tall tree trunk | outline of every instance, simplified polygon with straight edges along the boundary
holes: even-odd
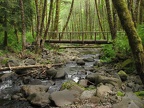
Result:
[[[54,28],[54,29],[52,30],[56,32],[53,37],[54,38],[56,38],[58,34],[57,35],[58,31],[59,20],[60,8],[60,4],[61,0],[56,0],[56,11],[55,15]]]
[[[23,0],[20,0],[20,3],[21,13],[22,27],[22,51],[24,51],[26,47],[26,35],[25,37],[26,31],[25,20],[24,7]]]
[[[43,32],[44,28],[44,24],[45,16],[47,5],[47,0],[45,0],[44,3],[42,15],[41,21],[40,32],[40,36],[42,37]]]
[[[63,34],[68,24],[72,13],[74,2],[74,0],[72,0],[71,6],[68,17],[66,23],[63,28],[62,30],[61,39],[63,36]]]
[[[144,85],[144,52],[142,43],[141,39],[138,35],[138,34],[134,25],[134,23],[130,14],[126,3],[125,0],[112,0],[113,3],[117,11],[122,25],[128,37],[129,43],[130,46],[132,51],[135,62],[135,65],[138,73]]]
[[[50,25],[52,13],[53,5],[53,0],[51,0],[50,3],[49,12],[48,21],[46,25],[46,29],[44,33],[44,35],[41,46],[43,49],[45,41],[47,37],[48,32]]]
[[[133,18],[134,22],[136,28],[137,26],[138,18],[139,8],[140,4],[139,6],[140,0],[136,0],[135,8],[134,13],[134,20]]]
[[[116,37],[116,35],[114,29],[114,25],[113,21],[112,14],[110,6],[110,1],[109,0],[105,0],[106,4],[107,12],[108,21],[111,34],[113,41]]]
[[[7,26],[7,16],[5,12],[4,21],[4,29],[5,27],[4,32],[4,37],[3,44],[4,48],[7,48],[8,44],[8,39]]]
[[[40,32],[40,24],[41,26],[40,21],[41,17],[40,19],[40,13],[39,4],[38,0],[35,0],[36,11],[37,17],[37,26],[36,39],[36,45],[35,52],[37,55],[40,51],[40,43],[41,39]]]
[[[102,25],[99,12],[98,7],[97,0],[95,0],[95,5],[97,13],[98,20],[101,31],[103,35],[103,38],[106,39],[105,34],[104,34]]]

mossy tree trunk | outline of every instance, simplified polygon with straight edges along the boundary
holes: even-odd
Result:
[[[113,3],[118,13],[119,17],[119,18],[124,29],[127,35],[129,40],[129,44],[131,48],[135,62],[135,65],[138,73],[144,85],[144,52],[142,43],[141,39],[138,35],[138,34],[134,25],[134,23],[132,19],[131,15],[129,11],[126,3],[125,0],[112,0]]]

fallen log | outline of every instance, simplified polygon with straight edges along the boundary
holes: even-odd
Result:
[[[41,65],[43,64],[38,65],[34,65],[22,66],[18,66],[10,67],[12,66],[0,68],[0,73],[2,71],[15,70],[25,69],[34,68],[38,68],[43,67],[50,68],[54,66],[59,66],[64,64],[62,63],[58,63],[60,64],[53,64]]]

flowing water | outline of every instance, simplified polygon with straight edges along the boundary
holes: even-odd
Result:
[[[55,91],[58,91],[60,88],[63,82],[67,81],[68,80],[75,80],[73,81],[77,82],[81,79],[83,78],[83,79],[85,78],[87,74],[92,73],[87,69],[93,67],[94,62],[99,60],[98,57],[100,55],[93,52],[92,54],[91,52],[87,54],[84,54],[80,57],[81,59],[92,58],[95,60],[91,62],[85,62],[85,64],[86,65],[82,66],[77,65],[76,61],[70,61],[61,68],[67,73],[67,75],[65,79],[57,79],[52,81],[56,84],[50,86],[49,91],[51,93]],[[11,100],[11,95],[18,91],[20,88],[19,84],[15,83],[10,79],[3,81],[0,83],[0,108],[35,108],[37,107],[32,107],[28,102],[24,101],[15,101]],[[46,84],[50,81],[46,80],[42,80],[43,85],[44,84]],[[4,71],[6,72],[2,72],[1,74],[9,73],[12,71]],[[17,82],[21,83],[20,81]]]

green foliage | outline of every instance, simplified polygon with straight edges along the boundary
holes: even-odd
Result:
[[[117,36],[116,40],[115,40],[114,44],[116,51],[127,55],[127,54],[131,52],[130,49],[130,48],[127,36],[123,35],[124,36],[120,35],[122,36]]]
[[[125,94],[123,92],[119,91],[117,92],[117,96],[124,96]]]
[[[113,45],[109,45],[109,44],[104,46],[103,49],[103,53],[104,53],[102,57],[102,60],[107,61],[107,62],[112,60],[112,58],[115,58],[116,54],[119,53],[123,55],[124,56],[130,55],[131,53],[128,40],[127,38],[128,37],[124,35],[122,36],[123,35],[118,35],[116,39],[116,40],[113,41]]]
[[[138,25],[137,30],[140,37],[141,37],[143,46],[144,46],[144,25]]]
[[[134,93],[138,96],[143,96],[144,98],[144,91],[139,91]]]
[[[111,61],[111,59],[115,57],[115,51],[113,50],[113,46],[110,44],[106,45],[104,45],[103,50],[103,54],[101,58],[102,60],[107,62]]]

